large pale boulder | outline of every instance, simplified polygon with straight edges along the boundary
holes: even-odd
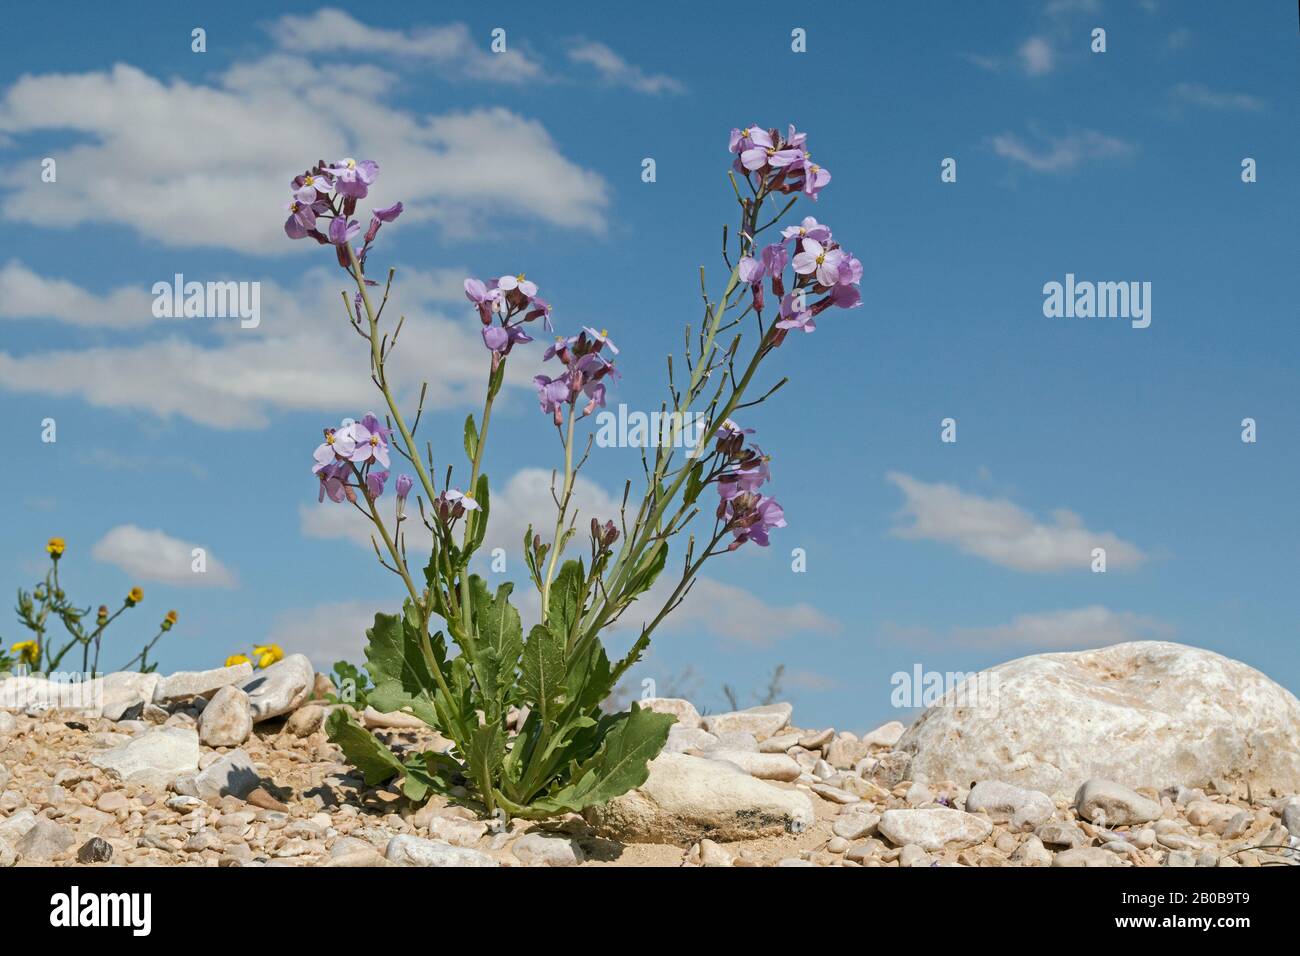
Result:
[[[1168,642],[1132,642],[1081,652],[1034,655],[1002,664],[976,675],[919,718],[899,741],[897,748],[912,754],[911,772],[916,779],[951,780],[964,784],[992,778],[1059,797],[1072,797],[1088,779],[1102,778],[1132,787],[1206,786],[1212,780],[1249,781],[1255,794],[1300,792],[1300,700],[1254,668],[1209,651]]]
[[[200,756],[199,736],[195,730],[173,727],[161,727],[147,732],[125,743],[91,756],[90,763],[104,770],[112,777],[125,783],[133,783],[153,789],[166,789],[178,775],[197,769]]]
[[[309,698],[315,684],[315,671],[309,659],[300,653],[288,656],[255,674],[240,686],[248,696],[251,714],[255,723],[292,712]]]
[[[236,665],[201,671],[187,671],[177,672],[162,678],[158,683],[154,693],[154,703],[193,697],[199,695],[210,696],[224,687],[245,682],[252,678],[253,670],[251,664],[246,661]]]
[[[649,764],[649,777],[641,787],[585,812],[588,820],[600,831],[628,843],[669,843],[687,848],[703,838],[726,841],[778,835],[790,831],[800,832],[814,821],[814,808],[808,796],[800,791],[780,788],[755,778],[729,762],[673,753],[662,753]]]

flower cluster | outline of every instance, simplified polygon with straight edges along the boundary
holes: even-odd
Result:
[[[815,317],[831,306],[848,309],[862,304],[859,288],[863,273],[862,262],[834,241],[830,229],[812,217],[805,217],[799,225],[784,228],[781,240],[764,247],[758,257],[746,256],[738,264],[738,276],[750,286],[755,311],[761,314],[765,304],[763,280],[768,278],[773,296],[779,301],[778,333],[775,344],[779,345],[789,331],[795,329],[810,333],[815,330]],[[788,264],[792,266],[794,278],[788,290],[784,274]],[[814,302],[809,302],[810,296],[822,296]]]
[[[356,501],[355,488],[364,486],[369,498],[376,499],[382,495],[389,476],[389,438],[391,431],[373,414],[368,414],[358,422],[346,421],[338,428],[324,428],[324,441],[315,449],[313,471],[320,481],[319,502],[328,497],[334,502]],[[402,475],[397,481],[398,496],[403,502],[411,486],[411,478]],[[356,484],[349,484],[349,478],[356,478]]]
[[[476,306],[483,327],[482,336],[484,344],[493,354],[493,368],[499,363],[501,357],[508,355],[515,344],[527,343],[533,340],[522,326],[541,317],[547,332],[552,331],[551,308],[548,302],[537,295],[537,285],[522,274],[507,275],[485,282],[476,278],[467,278],[464,283],[465,296]]]
[[[553,378],[540,373],[533,379],[542,411],[553,416],[556,425],[561,424],[564,405],[574,406],[581,394],[588,399],[582,410],[582,416],[590,415],[596,407],[604,407],[606,389],[602,380],[611,375],[617,380],[618,374],[613,362],[601,353],[606,348],[613,354],[618,354],[618,350],[606,332],[585,327],[577,336],[560,337],[544,352],[543,360],[558,358],[565,368],[562,374]]]
[[[369,187],[378,177],[379,165],[371,160],[358,161],[348,158],[329,165],[322,161],[291,181],[292,197],[286,207],[290,213],[283,228],[290,239],[311,237],[321,244],[334,244],[341,267],[349,268],[349,245],[361,230],[360,222],[351,218],[358,200],[367,197]],[[403,204],[399,202],[373,211],[362,249],[356,254],[362,264],[383,223],[394,221],[403,211]],[[323,233],[320,227],[321,220],[329,222]]]
[[[766,192],[801,193],[815,200],[821,189],[827,185],[831,178],[829,171],[812,161],[811,154],[806,147],[806,134],[797,132],[794,126],[790,125],[786,136],[782,137],[776,128],[766,129],[756,126],[731,130],[728,150],[737,156],[732,166],[737,173],[748,176],[757,189]]]
[[[786,526],[783,509],[773,498],[761,494],[758,489],[770,479],[769,457],[756,446],[746,447],[744,436],[752,433],[753,429],[742,429],[728,419],[715,432],[717,450],[725,463],[716,480],[719,497],[717,516],[725,531],[734,536],[727,550],[734,550],[750,540],[765,548],[769,543],[769,531]]]

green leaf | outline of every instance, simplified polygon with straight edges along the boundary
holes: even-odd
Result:
[[[586,574],[582,561],[577,559],[564,562],[552,586],[550,594],[546,618],[547,626],[565,642],[566,647],[575,623],[581,616],[586,593]]]
[[[344,708],[336,708],[325,722],[329,739],[339,745],[348,761],[362,771],[366,785],[374,786],[406,772],[406,768],[398,758],[370,732],[355,722]]]
[[[464,446],[467,457],[471,463],[474,461],[478,452],[479,437],[474,418],[472,414],[466,417],[464,429]]]
[[[648,776],[648,763],[661,751],[676,717],[641,709],[634,704],[630,713],[617,715],[605,736],[603,745],[595,755],[574,771],[572,783],[552,795],[550,799],[555,805],[578,813],[587,806],[602,804],[643,784]]]
[[[564,639],[557,637],[545,624],[533,626],[523,650],[520,681],[526,702],[540,717],[543,727],[550,727],[556,720],[565,698],[565,656]]]
[[[509,692],[514,683],[515,669],[523,649],[522,627],[519,614],[509,600],[514,585],[508,581],[499,586],[495,596],[491,596],[484,580],[476,575],[470,578],[473,619],[476,635],[474,670],[489,718],[495,718],[504,710]]]
[[[683,499],[684,504],[691,505],[696,501],[703,487],[702,475],[704,463],[700,460],[690,470]]]
[[[653,584],[665,567],[668,554],[668,542],[660,540],[655,546],[647,557],[643,559],[636,573],[629,582],[625,592],[627,596],[634,597],[648,590]]]

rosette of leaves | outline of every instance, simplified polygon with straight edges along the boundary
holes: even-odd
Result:
[[[461,653],[451,657],[442,631],[424,639],[418,612],[408,600],[402,615],[377,614],[367,634],[366,669],[375,685],[367,694],[369,705],[380,710],[414,714],[452,740],[454,747],[446,753],[428,751],[398,755],[355,721],[346,708],[333,711],[326,728],[370,786],[401,777],[403,794],[417,802],[436,792],[491,815],[499,808],[511,817],[541,818],[601,804],[645,783],[649,761],[661,751],[675,717],[632,706],[629,712],[608,715],[599,706],[639,654],[639,649],[612,666],[600,639],[580,640],[581,621],[593,578],[578,559],[565,562],[551,591],[546,621],[523,634],[520,615],[510,600],[513,584],[503,582],[493,594],[479,575],[466,578],[473,608],[468,629],[456,617],[448,617],[448,628]],[[526,709],[528,715],[515,734],[509,729],[510,708]],[[429,568],[431,590],[438,590],[433,563]],[[654,581],[654,573],[645,575],[644,588]]]

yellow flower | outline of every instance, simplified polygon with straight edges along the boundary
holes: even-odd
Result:
[[[131,588],[126,598],[126,605],[133,606],[139,603],[143,600],[143,591],[138,585]]]
[[[248,657],[242,654],[234,654],[227,658],[224,666],[231,667],[246,663],[251,663]]]
[[[39,662],[40,651],[37,642],[32,640],[15,643],[12,647],[13,651],[18,652],[20,661],[32,666],[36,666]]]
[[[65,542],[63,538],[59,537],[51,537],[47,543],[47,552],[56,560],[61,557],[65,550]]]
[[[284,657],[283,651],[278,644],[271,644],[267,645],[254,645],[254,653],[258,656],[257,666],[262,669],[269,667]]]
[[[170,630],[175,624],[177,622],[178,616],[177,612],[174,610],[169,610],[165,616],[161,626],[164,631]]]

